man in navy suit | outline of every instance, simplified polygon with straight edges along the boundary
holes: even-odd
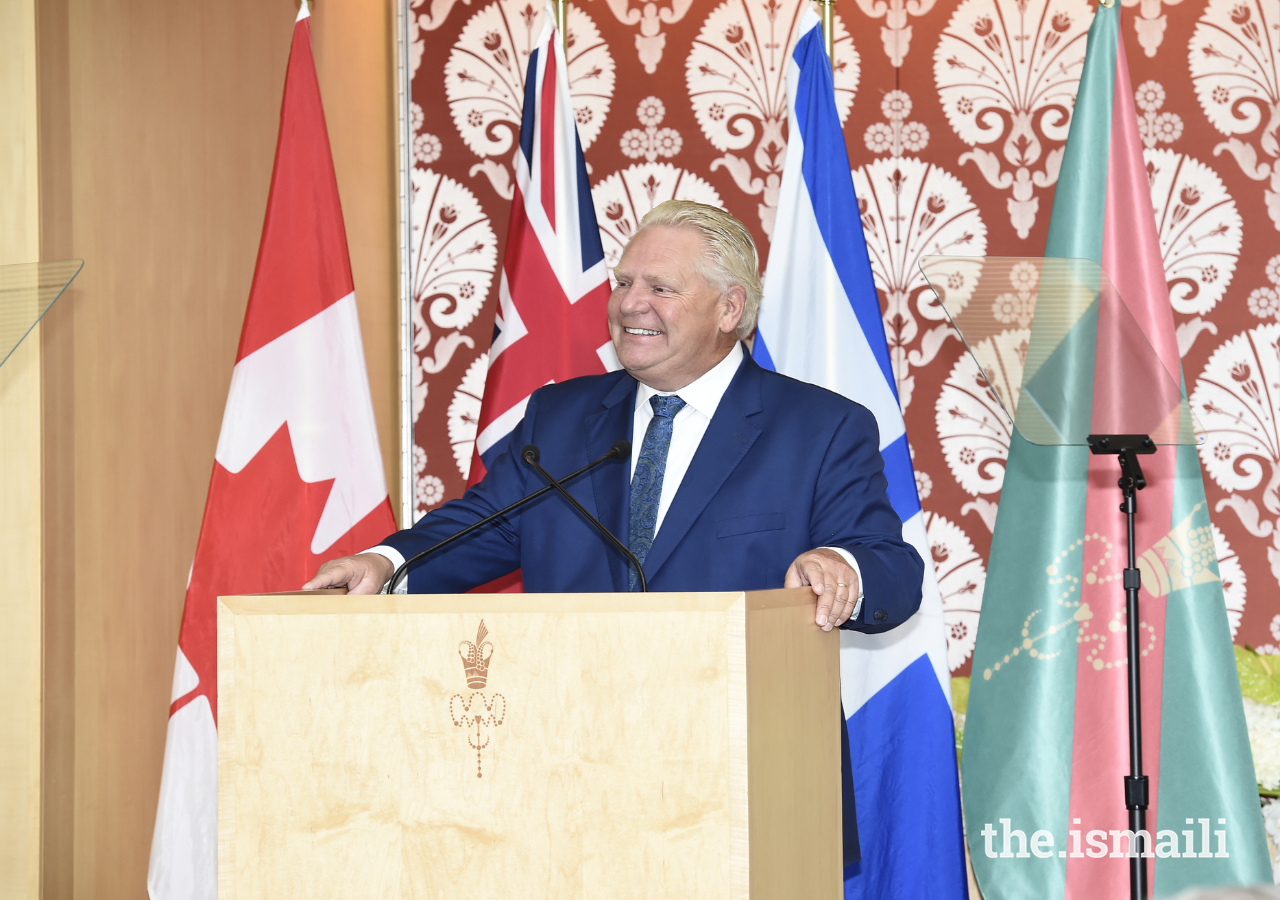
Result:
[[[532,394],[521,422],[481,483],[369,552],[325,563],[306,589],[346,585],[354,593],[376,593],[404,559],[546,484],[518,455],[528,443],[540,448],[542,465],[558,478],[601,456],[620,438],[632,441],[632,459],[607,462],[566,487],[641,559],[651,591],[745,590],[812,585],[818,626],[879,632],[903,623],[920,605],[923,562],[901,535],[902,526],[886,495],[876,422],[868,410],[832,392],[762,369],[741,343],[754,329],[761,293],[754,243],[745,227],[723,210],[685,201],[667,201],[647,214],[620,258],[608,307],[610,333],[623,370],[545,386]],[[625,557],[561,496],[551,493],[410,568],[409,592],[462,592],[521,568],[526,592],[607,592],[634,589],[635,578]]]
[[[741,344],[753,331],[761,295],[754,243],[744,225],[722,210],[686,201],[667,201],[646,215],[614,270],[615,286],[608,305],[609,327],[623,370],[545,386],[532,394],[521,422],[481,482],[367,553],[326,562],[304,589],[345,586],[353,593],[377,593],[405,559],[545,485],[543,479],[519,457],[521,448],[534,443],[549,473],[559,478],[606,454],[620,438],[632,442],[632,459],[607,461],[566,488],[637,555],[654,591],[718,591],[813,586],[818,627],[880,632],[905,622],[920,606],[923,560],[901,537],[902,524],[887,498],[876,421],[867,409],[832,392],[760,368]],[[497,523],[487,526],[410,568],[409,592],[462,592],[519,569],[529,592],[606,592],[634,590],[636,580],[625,557],[560,495],[550,492]],[[845,864],[859,859],[847,730],[842,716]]]

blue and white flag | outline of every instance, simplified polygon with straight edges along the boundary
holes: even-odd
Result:
[[[877,419],[890,501],[904,523],[903,534],[926,562],[920,611],[900,627],[878,635],[841,631],[841,686],[851,749],[861,861],[845,871],[845,897],[949,900],[968,896],[943,610],[931,557],[888,349],[818,15],[808,11],[788,67],[789,140],[754,352],[756,362],[785,374],[833,390],[869,408]]]

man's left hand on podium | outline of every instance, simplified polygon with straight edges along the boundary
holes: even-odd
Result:
[[[801,554],[790,566],[785,577],[784,587],[811,586],[817,596],[816,622],[825,632],[841,625],[853,614],[860,591],[859,575],[849,563],[836,551],[826,548],[820,548]]]

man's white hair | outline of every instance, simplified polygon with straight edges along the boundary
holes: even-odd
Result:
[[[736,330],[737,338],[746,340],[755,328],[762,294],[762,286],[758,270],[758,256],[752,236],[746,227],[730,213],[716,207],[691,201],[673,199],[657,204],[641,221],[636,234],[648,227],[656,226],[690,228],[702,235],[707,251],[705,261],[699,268],[699,273],[714,287],[725,293],[735,285],[744,288],[747,302]]]

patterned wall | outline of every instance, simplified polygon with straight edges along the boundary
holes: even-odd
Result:
[[[1010,427],[922,280],[916,264],[925,253],[1041,255],[1093,8],[1087,0],[838,0],[835,80],[841,114],[950,628],[950,663],[955,674],[968,673]],[[1132,80],[1186,379],[1200,420],[1212,432],[1201,453],[1235,641],[1280,654],[1280,17],[1278,0],[1124,0]],[[642,214],[671,196],[721,204],[749,225],[766,259],[786,148],[785,58],[794,40],[802,0],[579,0],[569,11],[569,76],[606,253],[612,263]],[[543,15],[535,0],[411,0],[416,482],[417,515],[462,492],[475,434],[509,212],[525,65]],[[1021,380],[1017,348],[1001,351],[1004,378]]]

